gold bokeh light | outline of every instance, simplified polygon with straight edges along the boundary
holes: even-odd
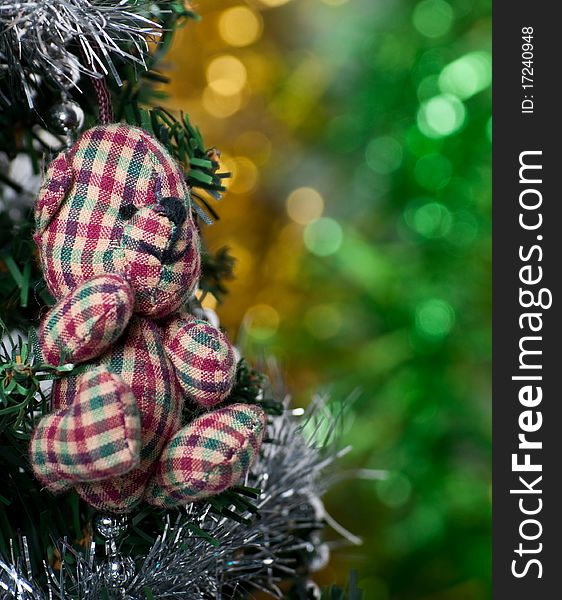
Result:
[[[230,96],[238,94],[243,90],[247,80],[247,70],[241,60],[234,56],[226,54],[215,57],[208,65],[206,72],[207,81],[210,88],[215,92],[223,96]]]
[[[276,7],[281,6],[288,3],[291,0],[259,0],[259,2],[263,5],[267,7]]]
[[[254,162],[249,159],[249,158],[241,156],[233,159],[235,166],[235,174],[233,178],[229,183],[228,187],[229,191],[238,194],[245,194],[253,191],[257,184],[258,178],[258,170]]]
[[[278,329],[280,322],[280,316],[276,309],[269,305],[265,304],[256,304],[247,310],[243,320],[243,327],[249,335],[257,340],[265,341],[275,335]]]
[[[213,117],[224,119],[233,115],[243,106],[243,98],[241,93],[225,96],[218,93],[208,85],[204,90],[201,99],[202,106],[207,113]]]
[[[317,219],[322,216],[324,208],[324,201],[322,196],[316,189],[309,187],[301,187],[292,191],[287,198],[286,203],[287,212],[290,218],[298,224],[305,225]]]
[[[245,6],[235,6],[224,11],[220,16],[218,22],[218,30],[220,35],[223,40],[232,46],[239,47],[247,46],[255,42],[260,38],[263,27],[261,16]]]

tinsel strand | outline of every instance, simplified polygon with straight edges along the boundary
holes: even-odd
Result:
[[[173,5],[172,0],[165,0],[157,5],[149,0],[17,0],[0,0],[0,99],[6,106],[23,99],[31,109],[35,106],[36,92],[42,83],[46,83],[62,92],[66,92],[73,88],[80,90],[76,73],[94,77],[110,75],[118,85],[122,84],[116,64],[116,60],[146,69],[145,58],[148,51],[148,39],[160,37],[162,28],[154,15],[161,16],[166,4]]]

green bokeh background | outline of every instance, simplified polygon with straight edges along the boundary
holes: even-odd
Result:
[[[363,546],[334,550],[330,565],[318,575],[319,582],[343,581],[351,567],[358,570],[366,600],[480,600],[490,596],[491,442],[490,370],[491,342],[491,37],[491,2],[480,0],[297,0],[256,2],[207,2],[201,7],[202,23],[183,32],[173,48],[173,106],[189,109],[210,140],[220,146],[235,176],[221,212],[223,219],[206,233],[212,246],[230,245],[240,264],[228,299],[218,310],[224,324],[252,356],[270,352],[281,359],[297,403],[305,403],[316,390],[327,392],[335,405],[358,389],[357,399],[347,407],[343,443],[353,444],[353,451],[343,462],[345,466],[388,470],[386,480],[352,480],[336,486],[327,499],[328,509],[345,527],[364,538]],[[241,95],[225,98],[225,111],[213,109],[208,87],[213,85],[212,60],[224,55],[238,59],[247,70]],[[232,6],[249,8],[260,21],[259,40],[232,46],[221,38],[222,12]],[[302,222],[309,208],[318,218],[295,224],[288,214],[286,200],[295,189],[308,188],[292,201]]]

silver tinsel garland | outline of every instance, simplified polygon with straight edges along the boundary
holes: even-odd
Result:
[[[0,83],[5,82],[0,88],[1,100],[8,105],[21,94],[31,109],[34,105],[35,90],[43,81],[62,92],[78,87],[80,73],[95,77],[105,76],[110,73],[120,86],[121,80],[114,62],[116,58],[145,68],[144,57],[147,50],[147,39],[160,35],[161,25],[154,19],[160,10],[154,1],[147,0],[0,0]]]
[[[245,484],[261,489],[261,494],[255,502],[260,514],[244,513],[247,522],[241,523],[212,512],[209,503],[190,504],[181,512],[168,514],[161,534],[144,557],[122,557],[116,544],[106,551],[106,561],[95,558],[95,544],[83,555],[79,555],[64,541],[59,544],[62,568],[56,573],[45,563],[48,588],[40,590],[31,572],[24,538],[21,558],[10,563],[0,560],[0,600],[89,600],[101,598],[132,600],[166,599],[185,600],[204,599],[209,600],[242,597],[260,589],[277,598],[283,598],[278,582],[324,566],[329,556],[328,546],[320,540],[320,532],[328,522],[352,543],[359,541],[336,524],[325,511],[321,498],[328,487],[342,477],[330,475],[330,465],[346,451],[338,450],[325,440],[332,438],[338,423],[321,400],[316,400],[307,411],[286,409],[283,416],[273,418],[268,433],[271,443],[266,443]],[[65,559],[68,553],[73,555],[72,568]],[[111,526],[105,531],[97,529],[111,537]],[[116,528],[122,533],[122,526],[118,523]]]

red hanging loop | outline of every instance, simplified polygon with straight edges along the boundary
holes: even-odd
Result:
[[[96,77],[90,74],[90,78],[96,94],[99,110],[99,118],[100,124],[104,125],[114,122],[114,117],[113,108],[110,91],[109,91],[105,77],[101,76]],[[80,46],[81,54],[86,64],[93,70],[93,65],[82,46]]]
[[[114,118],[111,96],[104,77],[100,78],[92,77],[92,81],[97,97],[99,109],[99,120],[101,124],[105,125],[113,122]]]

